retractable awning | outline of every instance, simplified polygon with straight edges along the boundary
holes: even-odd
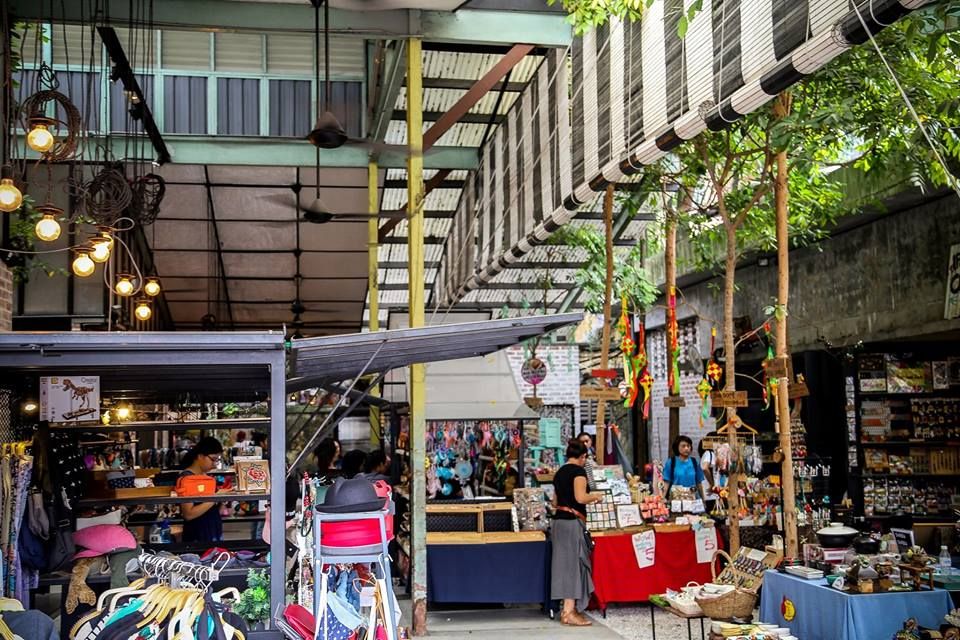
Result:
[[[292,340],[287,385],[288,392],[351,379],[363,373],[381,373],[413,364],[446,361],[485,355],[582,320],[583,313],[571,313],[434,326],[369,333],[299,339]]]

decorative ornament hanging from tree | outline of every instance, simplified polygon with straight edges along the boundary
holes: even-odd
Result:
[[[706,368],[706,376],[712,388],[714,389],[718,388],[720,380],[723,374],[723,368],[714,360],[716,332],[716,327],[711,327],[710,352],[710,358]]]

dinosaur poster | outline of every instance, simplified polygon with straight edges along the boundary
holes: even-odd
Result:
[[[98,421],[100,414],[100,376],[81,376],[53,376],[40,378],[40,404],[41,420],[47,420],[52,423]]]

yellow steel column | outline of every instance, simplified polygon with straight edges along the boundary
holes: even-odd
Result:
[[[411,328],[424,326],[424,310],[423,161],[421,39],[411,37],[407,46],[407,132],[409,155],[407,163],[408,193],[408,232],[409,324]],[[425,369],[423,364],[410,365],[408,384],[410,388],[410,440],[411,446],[410,463],[412,474],[411,501],[412,523],[412,553],[413,635],[426,635],[427,583],[426,534],[425,523],[426,482],[424,462],[426,458],[425,443],[426,422],[425,415]]]
[[[371,160],[368,165],[368,212],[370,216],[368,223],[368,262],[369,332],[379,332],[379,276],[378,253],[379,246],[378,235],[379,218],[378,175],[378,165],[376,161]],[[371,446],[375,448],[380,446],[381,419],[379,408],[371,405],[369,418],[371,427]],[[379,388],[373,388],[368,394],[373,397],[380,397]]]

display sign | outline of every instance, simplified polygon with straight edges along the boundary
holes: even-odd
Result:
[[[668,395],[663,398],[663,406],[670,408],[681,408],[686,406],[685,399],[681,396],[676,396]]]
[[[619,375],[617,371],[612,369],[595,369],[591,371],[591,377],[595,378],[614,379]]]
[[[559,448],[563,447],[562,438],[562,420],[558,418],[541,418],[539,421],[539,442],[541,447],[548,448]]]
[[[893,535],[896,542],[899,553],[905,553],[911,549],[915,544],[914,534],[912,529],[905,529],[891,528],[890,530]]]
[[[795,383],[790,383],[788,387],[788,398],[792,400],[810,396],[810,392],[808,387],[804,381],[799,381]]]
[[[695,541],[697,557],[697,562],[701,564],[711,562],[718,547],[716,529],[713,527],[703,527],[695,531]]]
[[[782,356],[766,360],[763,363],[763,367],[768,378],[780,378],[789,377],[789,362],[787,357]]]
[[[622,397],[618,388],[603,388],[591,386],[580,386],[580,398],[583,400],[618,400]]]
[[[655,552],[656,542],[655,533],[653,529],[641,532],[631,536],[636,559],[639,568],[643,569],[653,566],[655,562]]]
[[[749,405],[747,391],[715,391],[711,393],[712,405],[717,408],[743,408]]]
[[[954,319],[960,317],[960,244],[955,244],[951,246],[950,255],[948,266],[945,308],[945,319]]]
[[[99,421],[100,415],[100,376],[51,376],[40,378],[40,420],[54,423],[73,422],[77,423]]]
[[[521,370],[521,376],[526,383],[536,386],[543,382],[547,376],[547,364],[538,358],[534,357],[523,363]]]

